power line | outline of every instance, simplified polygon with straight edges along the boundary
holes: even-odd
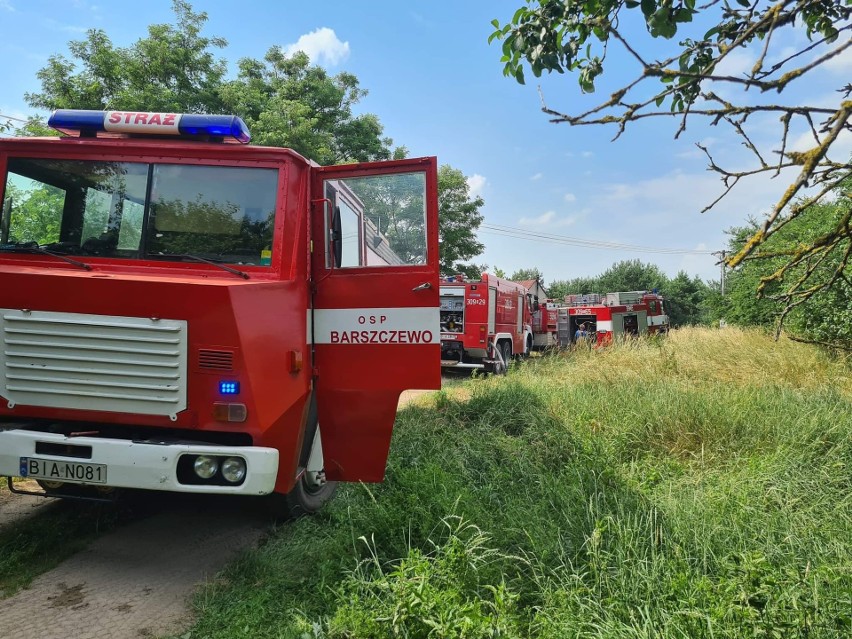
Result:
[[[712,251],[693,249],[683,249],[656,247],[650,247],[603,241],[591,240],[569,236],[555,234],[486,223],[481,225],[484,232],[527,240],[599,249],[632,251],[661,254],[684,255],[711,255]]]
[[[27,120],[11,116],[10,116],[0,113],[0,119],[2,119],[19,122],[23,123],[27,123],[28,121]]]

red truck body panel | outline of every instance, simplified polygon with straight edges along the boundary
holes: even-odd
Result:
[[[0,381],[0,432],[11,423],[72,424],[68,428],[95,432],[107,428],[200,441],[227,442],[278,449],[279,463],[275,492],[287,493],[298,479],[311,397],[316,396],[328,479],[377,482],[383,478],[398,398],[403,389],[440,387],[438,305],[437,164],[434,158],[320,168],[291,150],[171,139],[99,137],[0,140],[0,203],[6,200],[8,162],[38,159],[174,166],[262,168],[278,172],[269,263],[232,265],[247,278],[195,260],[132,259],[73,253],[76,265],[48,255],[14,250],[0,252],[0,286],[7,320],[51,314],[84,323],[97,316],[143,319],[153,325],[160,319],[186,322],[186,330],[185,407],[174,414],[142,414],[120,410],[123,401],[114,399],[115,411],[62,407],[61,396],[77,392],[71,380],[72,391],[53,388],[50,402],[30,404],[12,402],[14,376],[2,361],[7,378]],[[414,176],[422,191],[425,260],[416,264],[363,264],[352,269],[326,263],[330,233],[328,212],[339,204],[323,190],[330,181],[401,175]],[[246,416],[240,423],[223,421],[214,405],[223,402],[220,383],[224,380],[236,383]],[[361,212],[361,255],[366,255],[366,213]],[[371,318],[390,329],[369,331]],[[335,334],[364,340],[333,339]]]

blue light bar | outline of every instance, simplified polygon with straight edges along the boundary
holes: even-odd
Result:
[[[235,395],[239,394],[240,390],[240,383],[237,381],[219,381],[219,393],[223,395]]]
[[[207,137],[231,137],[244,144],[250,141],[250,133],[246,125],[239,117],[231,115],[206,115],[140,112],[77,110],[55,110],[49,119],[48,124],[51,128],[64,131],[79,131],[83,134],[95,134],[99,132],[136,133],[142,134],[200,136]]]

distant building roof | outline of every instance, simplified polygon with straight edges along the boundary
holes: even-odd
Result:
[[[539,280],[525,280],[517,282],[529,291],[537,293],[540,291],[543,295],[543,297],[547,297],[548,295],[546,290]]]

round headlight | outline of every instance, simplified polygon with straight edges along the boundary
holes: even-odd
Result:
[[[210,479],[215,475],[218,469],[218,461],[215,457],[204,455],[200,455],[195,460],[193,466],[195,472],[197,476],[203,479]]]
[[[246,474],[246,466],[245,462],[242,458],[234,457],[229,457],[222,463],[222,475],[229,483],[238,483],[243,480]]]

